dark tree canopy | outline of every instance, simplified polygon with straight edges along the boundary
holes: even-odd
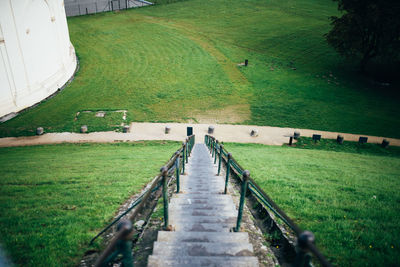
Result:
[[[391,60],[395,63],[400,57],[400,0],[333,0],[338,2],[338,9],[345,13],[340,17],[331,17],[331,23],[333,27],[326,36],[328,43],[336,49],[341,55],[360,58],[360,67],[363,72],[366,66],[371,59],[378,57],[385,60]]]

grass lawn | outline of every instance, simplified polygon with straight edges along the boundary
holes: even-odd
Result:
[[[85,251],[91,238],[110,221],[119,206],[131,195],[138,192],[142,187],[158,174],[159,169],[178,147],[178,142],[136,142],[138,143],[102,144],[71,144],[6,148],[0,148],[0,241],[18,266],[73,266],[77,264]],[[93,246],[98,249],[101,239]]]
[[[381,153],[370,149],[370,153],[361,154],[352,149],[355,145],[348,144],[343,150],[352,152],[329,151],[322,148],[314,149],[302,149],[287,147],[280,147],[250,144],[237,144],[229,143],[225,146],[245,169],[249,169],[254,180],[304,229],[312,230],[315,234],[318,246],[335,266],[398,266],[400,251],[398,239],[400,232],[400,156],[398,150],[389,152],[391,156],[377,155]],[[324,144],[322,146],[328,149],[329,145]]]
[[[127,110],[127,121],[178,121],[238,123],[317,129],[395,137],[400,137],[399,99],[398,90],[390,90],[397,86],[382,87],[358,75],[355,69],[357,63],[344,60],[326,44],[323,36],[330,28],[328,17],[337,14],[337,3],[330,0],[267,1],[253,0],[217,0],[210,2],[199,0],[191,0],[163,5],[174,1],[160,0],[158,5],[132,10],[77,17],[68,19],[71,40],[75,47],[81,63],[81,68],[74,81],[57,96],[9,121],[0,125],[0,136],[33,135],[35,127],[42,126],[47,131],[75,131],[79,128],[74,120],[76,112],[84,110]],[[109,130],[111,125],[118,125],[121,121],[109,122],[91,118],[87,123],[90,129]],[[250,63],[248,68],[236,66],[248,58]]]

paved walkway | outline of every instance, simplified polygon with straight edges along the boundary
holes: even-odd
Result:
[[[15,146],[38,145],[44,144],[92,142],[105,143],[123,141],[156,140],[169,140],[182,141],[186,136],[186,127],[192,126],[194,133],[198,136],[197,140],[202,140],[203,135],[206,134],[209,124],[162,123],[132,123],[130,127],[130,133],[104,132],[96,132],[87,134],[71,133],[49,133],[41,136],[19,137],[0,138],[0,147]],[[310,137],[314,134],[321,134],[322,138],[335,139],[339,133],[344,136],[345,141],[357,141],[360,136],[368,136],[368,143],[381,143],[384,137],[380,137],[332,132],[303,129],[262,126],[240,125],[218,124],[214,124],[215,128],[214,136],[218,139],[227,142],[252,143],[257,143],[271,145],[281,145],[288,142],[289,138],[285,136],[292,134],[296,130],[300,132],[302,136]],[[389,145],[400,146],[400,139],[386,138],[391,143]],[[255,128],[258,132],[258,137],[251,137],[250,132]],[[164,130],[167,125],[171,127],[171,132],[165,135]]]
[[[188,176],[181,176],[181,192],[172,197],[169,208],[170,223],[175,231],[170,232],[164,231],[158,232],[158,238],[153,247],[153,255],[149,256],[148,266],[242,266],[258,266],[258,258],[253,256],[253,247],[249,242],[248,232],[229,232],[235,224],[238,212],[231,196],[221,194],[224,189],[224,180],[223,176],[217,176],[210,154],[204,144],[195,144],[187,170]]]

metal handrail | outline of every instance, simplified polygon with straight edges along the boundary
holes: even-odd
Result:
[[[234,230],[239,232],[244,201],[247,190],[249,190],[261,203],[267,207],[289,227],[297,235],[297,256],[294,265],[300,267],[307,266],[312,266],[309,251],[318,259],[322,266],[326,267],[330,267],[332,266],[324,256],[317,248],[314,243],[315,238],[312,232],[308,231],[304,231],[280,208],[250,176],[249,171],[245,170],[221,144],[220,146],[218,140],[214,137],[206,134],[205,139],[205,143],[214,157],[214,164],[218,155],[219,157],[219,166],[222,160],[225,160],[227,169],[224,194],[227,194],[227,189],[230,171],[231,166],[237,172],[241,182],[241,196],[239,206],[237,224]]]
[[[160,170],[160,172],[153,181],[149,189],[148,189],[140,196],[135,200],[134,205],[130,206],[130,210],[134,208],[132,206],[137,206],[133,213],[129,216],[127,220],[120,221],[117,227],[117,231],[115,235],[97,259],[94,266],[98,267],[103,266],[114,259],[120,252],[123,256],[124,266],[133,266],[133,261],[131,253],[131,241],[133,234],[133,228],[132,223],[143,208],[150,196],[161,183],[163,191],[164,207],[164,217],[165,227],[168,227],[168,195],[167,197],[168,178],[169,172],[177,169],[177,173],[180,173],[179,164],[176,162],[180,160],[181,153],[182,155],[182,171],[184,172],[185,161],[187,163],[188,157],[191,153],[195,140],[195,135],[190,135],[182,145],[172,156],[164,166]],[[95,237],[93,240],[103,233],[124,216],[120,216],[115,220]],[[120,250],[112,253],[117,246]],[[177,182],[179,184],[179,179],[177,175]],[[180,186],[177,184],[177,189]]]

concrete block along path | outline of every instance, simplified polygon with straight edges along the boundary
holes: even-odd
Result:
[[[196,140],[202,140],[207,131],[210,124],[167,123],[131,123],[129,133],[107,132],[96,132],[83,134],[66,132],[60,133],[46,133],[40,136],[18,137],[12,137],[0,138],[0,147],[19,146],[65,143],[81,143],[90,142],[105,143],[125,141],[156,140],[166,140],[183,141],[186,137],[186,127],[190,126],[193,127],[193,133],[197,135]],[[321,134],[322,138],[335,139],[339,133],[344,136],[345,141],[358,141],[360,136],[364,136],[368,137],[368,143],[381,143],[384,137],[380,137],[357,134],[352,134],[304,129],[262,126],[244,125],[216,124],[212,124],[215,128],[214,135],[217,139],[226,142],[251,143],[256,143],[270,145],[281,145],[289,141],[287,135],[291,135],[296,130],[300,132],[301,136],[310,137],[314,134]],[[394,146],[400,146],[400,139],[390,138],[385,138]],[[251,137],[250,132],[254,129],[258,131],[258,137]],[[164,133],[165,126],[170,126],[172,131],[168,134]]]

